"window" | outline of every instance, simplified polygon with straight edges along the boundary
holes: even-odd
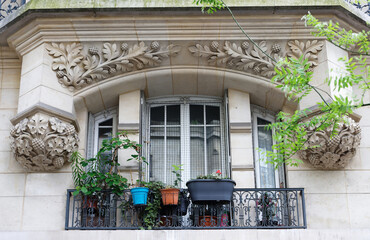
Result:
[[[116,109],[114,108],[95,114],[89,114],[88,139],[88,155],[87,153],[88,158],[94,157],[97,153],[101,147],[104,139],[110,139],[116,134],[117,124],[117,118]],[[106,153],[107,155],[111,153]]]
[[[273,135],[273,131],[266,128],[266,126],[273,122],[274,122],[274,115],[266,110],[256,106],[253,106],[252,110],[253,122],[253,134],[255,153],[255,165],[256,181],[257,187],[262,188],[269,188],[284,187],[285,183],[284,176],[284,167],[280,167],[277,171],[273,164],[267,163],[262,160],[266,158],[263,155],[263,151],[271,151],[272,149],[273,141],[272,137]]]
[[[148,174],[151,180],[161,181],[171,185],[175,178],[172,165],[178,165],[182,164],[184,170],[182,173],[183,185],[188,180],[201,175],[211,174],[219,170],[227,174],[227,169],[225,149],[224,118],[223,104],[221,99],[205,98],[179,98],[163,99],[148,101],[148,128],[147,132],[148,146],[147,157],[149,164]]]

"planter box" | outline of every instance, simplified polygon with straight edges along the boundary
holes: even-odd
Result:
[[[233,180],[227,179],[196,179],[194,180],[189,180],[186,184],[188,188],[192,202],[196,204],[201,203],[229,203],[232,199],[233,191],[236,184]]]

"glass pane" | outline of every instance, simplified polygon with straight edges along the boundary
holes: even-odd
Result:
[[[164,125],[164,106],[160,106],[162,107],[152,107],[151,110],[151,119],[150,124],[153,125]]]
[[[203,125],[204,123],[204,113],[203,109],[204,109],[203,105],[190,105],[190,124],[193,125]]]
[[[217,106],[206,106],[206,123],[209,124],[220,124],[220,108]]]
[[[265,156],[263,156],[263,152],[260,152],[260,163],[259,161],[260,169],[260,187],[265,188],[273,188],[276,186],[275,183],[275,170],[273,165],[265,162]],[[272,134],[271,130],[266,130],[265,127],[258,127],[258,146],[261,150],[272,151],[272,145],[273,143],[272,138]]]
[[[267,125],[271,123],[271,122],[265,120],[260,118],[257,118],[257,125]]]
[[[220,127],[207,127],[207,168],[208,174],[216,173],[217,170],[221,170],[222,174],[224,172],[222,168],[221,161],[221,131]]]
[[[173,169],[172,165],[177,165],[181,164],[181,145],[180,136],[181,134],[180,127],[168,127],[167,130],[167,140],[166,144],[167,146],[166,150],[167,154],[166,169],[165,168],[166,174],[166,179],[165,183],[169,185],[173,185],[176,178],[175,174],[171,172],[173,171]]]
[[[172,106],[167,106],[167,124],[170,125],[180,125],[180,106],[178,105],[174,105]]]
[[[191,165],[190,174],[190,178],[193,179],[199,176],[200,175],[204,175],[205,173],[205,163],[204,142],[204,128],[202,127],[190,127],[190,167]]]
[[[164,182],[163,167],[164,162],[165,158],[164,145],[164,128],[162,127],[151,127],[150,132],[150,155],[148,160],[150,164],[150,178],[154,177],[155,182],[156,181],[160,181]]]
[[[97,151],[99,151],[99,150],[102,146],[103,141],[107,139],[111,139],[112,137],[112,128],[108,128],[107,127],[103,128],[99,128],[98,131],[98,147]],[[102,172],[108,172],[110,169],[110,165],[107,165],[106,161],[110,161],[111,151],[108,151],[101,154],[101,159],[100,157],[101,162],[100,166],[98,166]],[[99,123],[99,127],[101,126]],[[109,121],[108,119],[107,121]]]
[[[109,119],[99,124],[99,128],[101,126],[113,126],[113,119],[111,119],[113,118]]]

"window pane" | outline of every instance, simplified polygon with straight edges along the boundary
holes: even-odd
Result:
[[[208,174],[211,174],[216,172],[217,170],[221,170],[222,173],[223,171],[221,163],[221,131],[220,127],[216,126],[218,127],[207,127],[207,166]]]
[[[180,106],[178,105],[174,105],[172,106],[167,106],[167,124],[170,125],[180,125]]]
[[[151,120],[150,124],[153,125],[164,125],[164,106],[160,106],[162,107],[152,107],[151,110]]]
[[[109,119],[99,124],[99,128],[101,126],[113,126],[113,119],[111,119],[113,118]]]
[[[112,137],[112,127],[107,127],[107,122],[109,122],[113,123],[113,119],[110,119],[106,121],[99,124],[98,135],[98,147],[97,151],[99,151],[99,150],[102,146],[103,141],[107,139],[111,139]],[[107,165],[106,161],[110,161],[111,151],[108,151],[101,154],[101,164],[99,167],[101,172],[108,172],[110,169],[110,165]],[[105,127],[101,128],[103,124],[103,126]]]
[[[162,164],[163,165],[165,160],[164,143],[164,128],[162,127],[151,127],[150,132],[151,139],[150,142],[150,154],[149,158],[150,166],[150,178],[154,177],[154,179],[152,180],[160,181],[164,182],[163,168]]]
[[[190,174],[190,178],[192,179],[205,174],[205,163],[204,142],[204,128],[202,127],[190,127],[190,167],[191,165]]]
[[[267,125],[271,123],[271,122],[265,120],[260,118],[257,118],[257,125]]]
[[[165,183],[170,184],[168,185],[173,185],[176,178],[175,174],[171,172],[173,171],[173,169],[172,165],[177,165],[181,164],[181,145],[180,136],[181,134],[180,127],[171,127],[167,128],[167,137],[166,142],[167,148],[166,146],[167,157],[166,155],[167,160],[165,166],[166,164],[166,179]]]
[[[260,169],[260,187],[265,188],[273,188],[276,186],[275,183],[275,170],[273,165],[265,162],[265,156],[263,156],[263,152],[260,152],[260,163],[259,161]],[[264,129],[266,128],[264,127],[258,127],[258,147],[262,150],[268,151],[272,151],[272,145],[273,143],[272,138],[272,134],[271,130]]]
[[[217,106],[206,106],[206,123],[209,124],[220,124],[220,108]]]
[[[203,125],[204,123],[204,113],[203,109],[204,109],[203,105],[190,105],[190,124],[193,125]]]

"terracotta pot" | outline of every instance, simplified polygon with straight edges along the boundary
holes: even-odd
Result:
[[[217,227],[217,218],[216,216],[212,216],[207,215],[203,216],[199,216],[199,226],[202,227]]]
[[[179,191],[181,190],[174,188],[171,188],[167,189],[162,189],[160,190],[162,195],[162,199],[163,205],[177,205],[178,203],[179,195]]]

